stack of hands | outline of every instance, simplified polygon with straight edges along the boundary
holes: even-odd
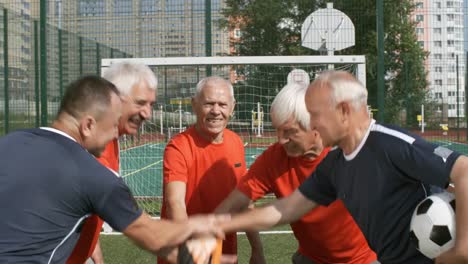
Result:
[[[216,216],[207,216],[206,218],[202,216],[192,217],[189,220],[195,228],[195,234],[201,234],[205,233],[204,235],[196,235],[192,238],[188,240],[182,245],[179,248],[177,263],[182,264],[229,264],[237,262],[237,255],[222,255],[222,242],[224,237],[224,233],[219,226],[223,223],[230,220],[230,216],[226,215],[218,215]],[[211,228],[211,235],[206,235],[206,232]],[[204,223],[200,225],[200,219],[205,219]]]

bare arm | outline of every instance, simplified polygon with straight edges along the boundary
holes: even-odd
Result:
[[[215,213],[237,213],[249,208],[252,202],[247,196],[237,189],[234,189],[224,201],[216,208]],[[260,237],[257,231],[250,231],[246,233],[252,250],[251,255],[250,263],[253,264],[265,263],[263,248]]]
[[[251,200],[244,194],[235,188],[228,196],[228,197],[221,202],[215,210],[214,212],[219,214],[220,213],[235,213],[240,212],[248,208],[251,202]]]
[[[98,240],[91,256],[92,261],[93,259],[94,264],[102,264],[104,263],[104,259],[100,245],[100,243],[99,238]]]
[[[123,232],[127,236],[134,241],[141,247],[153,253],[153,254],[165,257],[167,253],[167,248],[175,247],[183,242],[192,236],[201,235],[205,235],[223,237],[224,235],[218,225],[227,219],[225,216],[216,216],[212,215],[204,216],[196,216],[186,220],[179,221],[157,220],[152,219],[145,213],[144,213],[127,227]]]
[[[186,189],[186,183],[179,181],[174,181],[166,184],[165,193],[166,208],[167,218],[177,220],[183,220],[188,218],[187,214],[185,201]]]
[[[457,255],[461,256],[466,260],[468,260],[468,157],[464,156],[460,156],[456,161],[452,169],[450,177],[455,186],[455,194],[457,203],[456,214],[456,232],[455,251]]]
[[[221,226],[225,232],[231,232],[240,230],[255,231],[268,229],[276,225],[286,224],[297,220],[305,214],[316,207],[317,203],[308,199],[297,190],[290,195],[263,207],[253,209],[241,214],[233,216],[232,220],[221,224]]]

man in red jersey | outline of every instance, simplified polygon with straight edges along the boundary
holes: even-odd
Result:
[[[216,211],[220,213],[225,212],[237,212],[243,210],[252,202],[269,193],[274,193],[278,198],[287,196],[296,190],[305,179],[310,176],[317,166],[328,153],[329,148],[324,149],[319,132],[310,129],[310,118],[306,108],[304,98],[308,82],[308,75],[304,83],[289,83],[277,95],[271,105],[271,121],[277,132],[278,142],[271,146],[260,155],[251,166],[246,176],[242,177],[236,189],[219,206]],[[300,247],[292,257],[292,263],[299,264],[324,263],[349,263],[358,264],[375,262],[376,254],[369,248],[365,238],[341,201],[337,201],[326,207],[321,207],[305,215],[297,221],[290,224]]]
[[[143,64],[123,63],[117,63],[110,66],[104,73],[104,78],[113,83],[117,88],[121,94],[122,108],[122,115],[119,121],[118,130],[119,136],[126,135],[136,135],[143,122],[151,117],[152,109],[156,99],[157,79],[151,69]],[[80,238],[72,254],[66,264],[83,264],[90,256],[95,264],[103,264],[104,260],[98,240],[100,232],[102,228],[103,222],[97,215],[93,215],[86,220],[81,232]],[[116,173],[119,171],[119,150],[118,139],[113,139],[106,147],[102,155],[98,159],[102,164]]]
[[[197,119],[195,125],[171,139],[165,149],[163,169],[164,180],[162,217],[177,220],[183,220],[194,214],[204,214],[213,212],[220,202],[235,188],[240,178],[246,171],[244,148],[241,138],[234,132],[226,128],[229,119],[233,113],[235,102],[232,84],[221,77],[213,76],[202,79],[197,85],[195,94],[192,100],[192,107]],[[237,244],[236,233],[227,234],[223,247],[223,254],[230,255],[237,255]],[[249,240],[253,243],[258,243],[258,234],[249,234]],[[263,258],[263,252],[254,252],[254,255]],[[163,263],[159,258],[158,263]]]

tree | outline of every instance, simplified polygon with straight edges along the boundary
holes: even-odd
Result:
[[[301,27],[304,20],[315,10],[326,7],[326,1],[318,0],[226,0],[227,7],[223,10],[224,18],[219,25],[229,29],[239,28],[242,33],[241,39],[232,39],[231,43],[236,47],[236,55],[315,55],[319,53],[301,46]],[[385,39],[384,43],[385,55],[384,63],[386,71],[385,92],[385,122],[398,123],[397,118],[404,108],[407,114],[406,125],[412,126],[416,125],[416,114],[420,105],[427,100],[427,84],[424,64],[427,54],[418,44],[415,32],[415,22],[410,18],[414,8],[412,0],[403,0],[399,1],[384,1],[385,16],[384,21]],[[334,53],[340,55],[362,54],[366,56],[367,72],[367,87],[369,91],[369,103],[375,107],[377,95],[377,80],[376,9],[375,0],[334,0],[334,7],[347,14],[354,23],[356,31],[356,46]]]

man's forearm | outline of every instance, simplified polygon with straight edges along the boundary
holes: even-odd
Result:
[[[269,205],[264,207],[252,209],[239,214],[233,215],[231,221],[222,224],[221,226],[224,232],[228,233],[238,231],[254,231],[265,230],[270,228],[280,223],[281,217],[281,213],[276,209],[274,205]]]
[[[185,202],[183,201],[173,201],[167,203],[167,216],[169,219],[178,220],[184,220],[188,218],[188,216],[186,210]]]
[[[455,194],[457,203],[456,214],[456,230],[455,251],[456,255],[457,255],[468,261],[468,173],[468,158],[464,156],[460,156],[456,161],[452,169],[451,175],[451,179],[455,186]]]
[[[165,220],[151,220],[148,215],[143,215],[128,227],[123,233],[136,242],[140,246],[150,251],[155,254],[160,255],[162,249],[173,246],[176,246],[188,238],[193,232],[190,225],[185,222],[173,222]]]

